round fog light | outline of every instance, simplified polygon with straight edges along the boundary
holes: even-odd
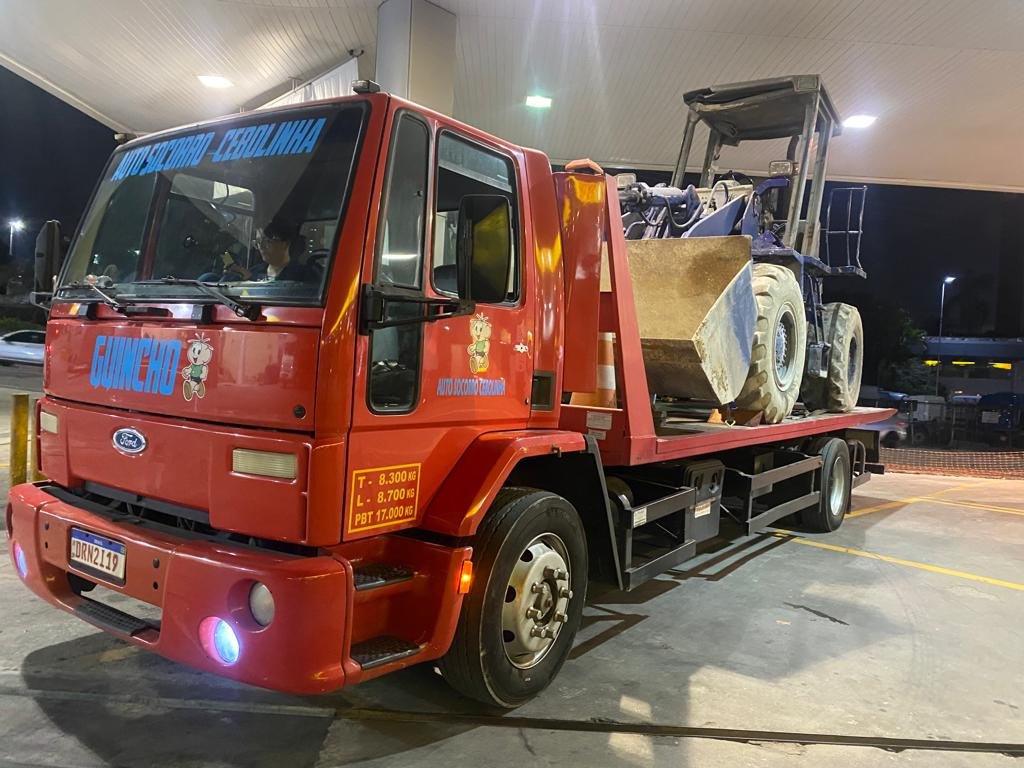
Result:
[[[272,593],[266,585],[260,582],[256,582],[250,590],[249,601],[249,606],[253,617],[258,624],[265,627],[271,623],[274,617],[275,611],[275,603]]]
[[[15,542],[13,546],[14,556],[17,569],[23,579],[27,577],[28,571],[27,557],[23,549],[19,543]]]
[[[232,665],[238,660],[240,653],[240,646],[238,638],[232,626],[227,622],[216,617],[208,617],[201,622],[199,629],[200,640],[204,650],[211,659],[228,666]]]

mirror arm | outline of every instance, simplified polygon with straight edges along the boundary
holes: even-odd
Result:
[[[363,288],[362,307],[360,323],[360,333],[367,333],[372,330],[426,323],[448,318],[472,314],[476,307],[475,303],[456,298],[448,299],[439,299],[386,292],[377,286],[366,284]],[[386,320],[387,305],[392,302],[419,305],[424,310],[415,317]]]

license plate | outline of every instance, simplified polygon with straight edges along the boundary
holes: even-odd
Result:
[[[80,529],[71,528],[70,561],[81,568],[111,577],[120,582],[124,581],[126,557],[126,548],[124,544]]]

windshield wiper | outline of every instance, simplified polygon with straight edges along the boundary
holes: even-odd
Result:
[[[155,307],[141,307],[133,306],[139,302],[125,300],[111,289],[112,283],[102,286],[111,292],[109,294],[94,283],[81,281],[75,281],[61,286],[58,290],[87,288],[99,296],[99,301],[106,305],[116,312],[125,316],[142,315],[157,315],[168,314],[166,309]]]
[[[124,315],[128,314],[128,306],[117,299],[115,292],[113,296],[108,294],[94,283],[81,281],[69,283],[61,286],[59,290],[68,289],[78,289],[85,288],[89,289],[98,295],[103,303],[115,311]]]
[[[133,285],[159,284],[168,285],[187,285],[195,287],[208,296],[214,299],[220,304],[232,310],[237,316],[251,320],[257,320],[262,314],[259,306],[251,303],[243,304],[238,302],[209,284],[195,279],[189,279],[170,277],[165,277],[156,280],[136,281]]]

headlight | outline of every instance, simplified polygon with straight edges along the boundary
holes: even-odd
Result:
[[[48,432],[56,435],[58,432],[59,421],[57,415],[41,410],[39,414],[39,428],[41,432]]]
[[[28,567],[26,554],[21,546],[18,542],[15,542],[13,546],[15,560],[17,569],[22,578],[26,578],[28,573]]]
[[[286,479],[296,479],[298,459],[295,454],[260,451],[245,449],[233,449],[232,454],[232,468],[234,472]]]
[[[252,615],[256,622],[262,626],[267,626],[272,622],[275,612],[275,603],[272,593],[266,585],[257,581],[250,590],[249,599],[249,605]]]
[[[208,617],[201,622],[199,629],[200,642],[204,650],[211,659],[227,666],[232,665],[238,661],[240,654],[240,644],[236,632],[228,622],[216,617]]]

